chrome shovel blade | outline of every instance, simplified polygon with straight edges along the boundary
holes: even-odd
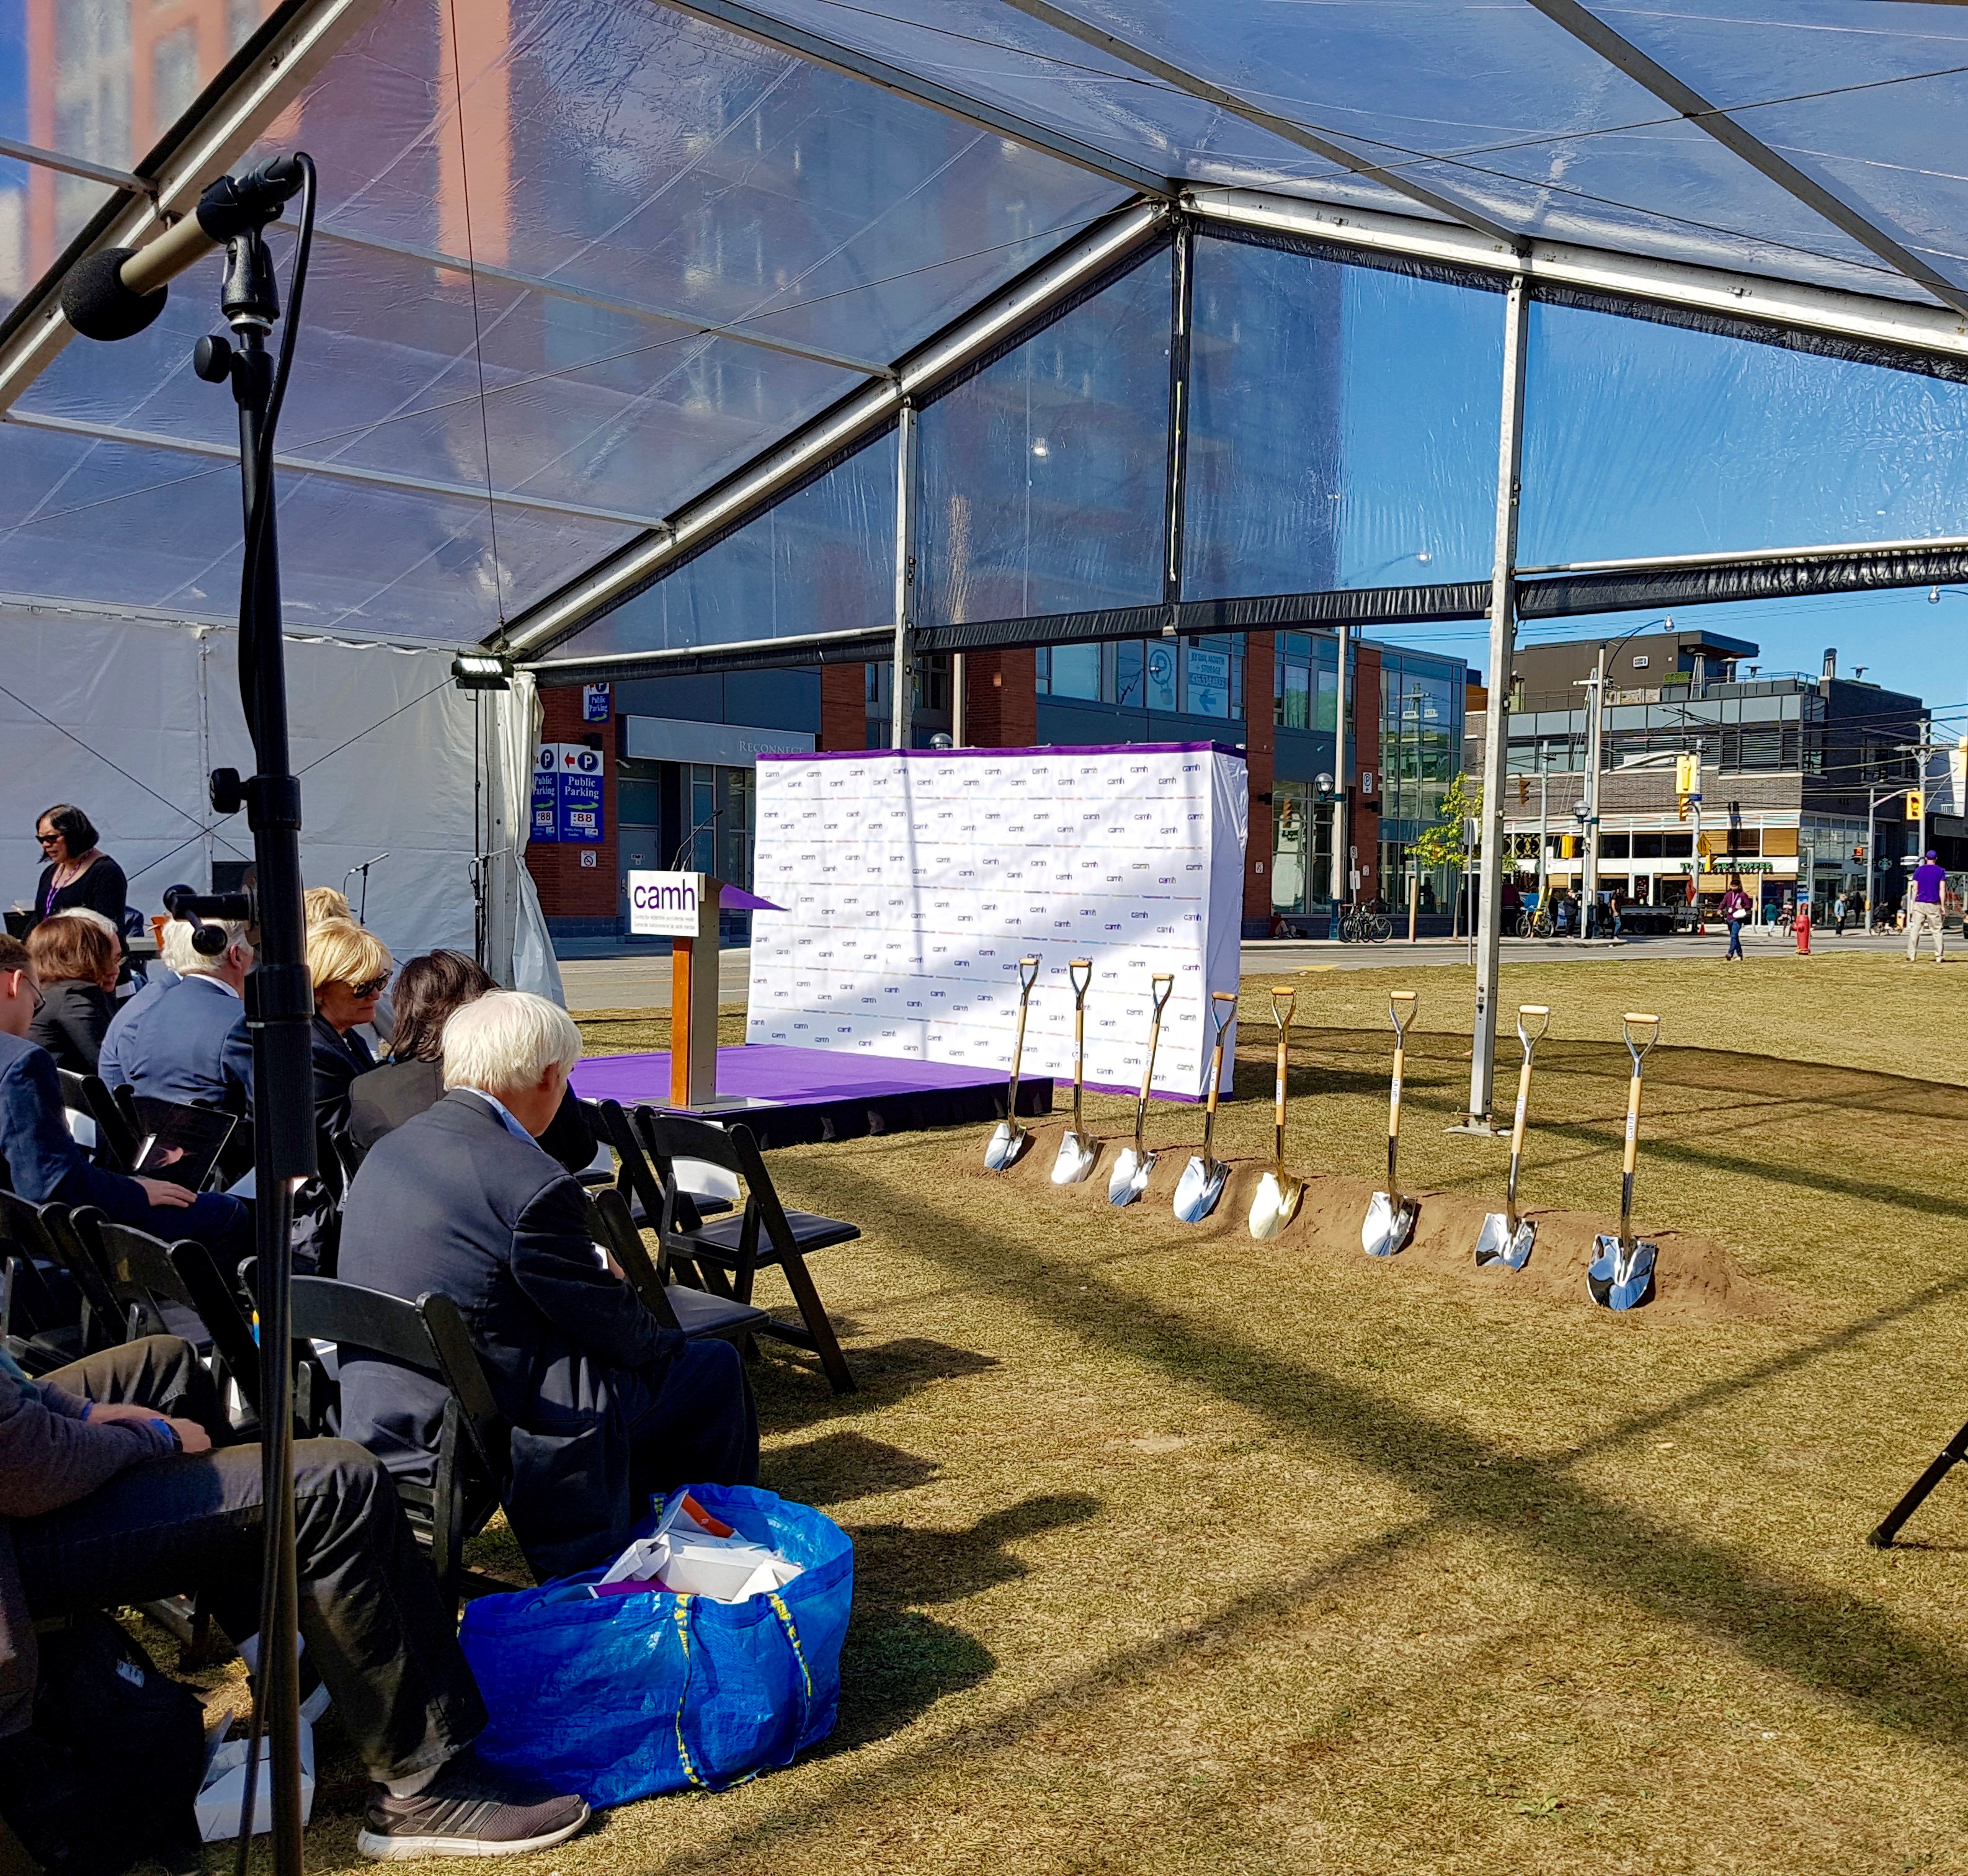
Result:
[[[1151,1151],[1138,1153],[1131,1145],[1118,1155],[1110,1176],[1108,1197],[1111,1204],[1122,1207],[1137,1200],[1144,1194],[1156,1156]]]
[[[1652,1242],[1636,1239],[1629,1250],[1623,1250],[1619,1237],[1610,1234],[1599,1234],[1595,1239],[1595,1258],[1588,1272],[1588,1290],[1595,1302],[1610,1309],[1623,1311],[1639,1307],[1652,1299],[1658,1248]]]
[[[1267,1171],[1261,1177],[1249,1214],[1249,1230],[1253,1239],[1265,1242],[1278,1236],[1295,1214],[1303,1192],[1303,1182],[1287,1178],[1281,1185],[1275,1171]]]
[[[1029,1145],[1032,1136],[1028,1130],[1011,1121],[1000,1121],[988,1142],[985,1158],[986,1169],[995,1171],[1005,1170],[1018,1160]]]
[[[1192,1157],[1183,1171],[1174,1195],[1173,1207],[1175,1217],[1180,1221],[1193,1224],[1205,1220],[1215,1210],[1227,1181],[1229,1168],[1227,1162],[1209,1162],[1198,1155]]]
[[[1084,1181],[1092,1171],[1098,1158],[1099,1142],[1069,1129],[1062,1137],[1058,1153],[1050,1176],[1052,1183],[1061,1186]]]
[[[1536,1230],[1535,1223],[1527,1218],[1520,1219],[1515,1233],[1511,1233],[1507,1213],[1488,1214],[1474,1248],[1474,1262],[1480,1267],[1498,1262],[1514,1271],[1523,1268],[1534,1248]]]
[[[1404,1200],[1397,1213],[1391,1196],[1385,1192],[1374,1194],[1361,1229],[1362,1249],[1370,1256],[1384,1257],[1395,1255],[1405,1247],[1411,1236],[1416,1218],[1416,1207],[1413,1201]]]

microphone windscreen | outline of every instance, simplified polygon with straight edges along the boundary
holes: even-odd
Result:
[[[100,341],[120,340],[143,331],[162,313],[167,299],[168,288],[161,287],[149,294],[133,293],[121,283],[121,270],[134,251],[119,247],[90,254],[72,267],[63,281],[61,293],[62,310],[71,326],[81,335]]]

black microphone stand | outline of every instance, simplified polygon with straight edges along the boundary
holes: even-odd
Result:
[[[225,241],[227,259],[220,306],[235,338],[209,336],[198,342],[194,368],[206,382],[229,384],[238,406],[244,528],[238,650],[241,695],[257,761],[251,778],[219,769],[209,779],[212,808],[223,815],[245,808],[255,843],[256,881],[247,893],[204,896],[178,886],[164,896],[174,916],[240,920],[258,926],[257,961],[246,983],[245,1000],[253,1050],[255,1220],[266,1567],[240,1861],[250,1835],[260,1726],[269,1736],[274,1864],[280,1876],[303,1872],[290,1276],[294,1187],[317,1173],[311,1045],[313,996],[305,957],[299,782],[291,772],[273,483],[273,438],[292,353],[312,226],[315,186],[312,160],[299,155],[214,184],[200,202],[200,222]],[[304,191],[289,316],[277,369],[267,343],[280,304],[264,231],[297,186]],[[198,948],[223,948],[222,934],[203,931]]]

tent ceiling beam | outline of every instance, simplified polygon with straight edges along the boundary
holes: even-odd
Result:
[[[495,490],[341,462],[294,455],[282,451],[276,452],[276,466],[286,471],[459,500],[483,507],[489,500],[503,506],[637,527],[658,525],[647,515],[551,499],[527,493]],[[15,426],[231,463],[238,461],[236,446],[168,434],[15,410],[0,413],[0,421]]]
[[[1020,12],[1279,138],[1460,224],[1514,248],[1523,241],[1525,236],[1492,220],[1473,206],[1439,193],[1329,138],[1256,105],[1103,29],[1081,21],[1046,0],[1003,0]]]
[[[1287,234],[1336,246],[1362,248],[1479,270],[1505,277],[1520,272],[1530,279],[1687,307],[1714,315],[1857,339],[1918,351],[1968,358],[1968,322],[1953,312],[1923,304],[1569,244],[1534,241],[1519,256],[1498,244],[1442,223],[1251,190],[1198,188],[1184,196],[1184,207],[1205,220]]]
[[[148,194],[151,185],[132,172],[112,168],[88,160],[0,136],[0,156],[95,181],[121,190]]]
[[[889,376],[888,365],[764,335],[736,326],[709,324],[690,313],[597,293],[578,285],[406,243],[358,235],[325,224],[317,228],[317,237],[351,249],[414,262],[529,291],[551,298],[654,323],[683,327],[698,336],[719,338],[873,377]],[[580,368],[562,368],[562,374]]]
[[[1641,609],[1915,588],[1968,580],[1968,539],[1656,557],[1534,576],[1520,569],[1514,582],[1515,613],[1520,620],[1560,618]],[[918,625],[912,643],[919,654],[1250,630],[1399,629],[1425,623],[1481,620],[1494,602],[1491,582],[1487,580],[1428,586],[1343,589],[1181,603],[1173,609],[1160,603],[1030,617]],[[680,675],[846,662],[885,662],[893,655],[893,627],[884,624],[862,629],[653,651],[561,658],[532,666],[538,681],[548,685],[660,674]]]
[[[1774,150],[1604,22],[1578,0],[1529,0],[1529,4],[1769,180],[1960,314],[1968,315],[1968,290],[1959,286]]]
[[[857,392],[759,457],[711,492],[681,508],[650,533],[511,621],[501,642],[513,653],[536,656],[649,585],[672,560],[744,520],[836,453],[866,439],[891,420],[905,397],[921,397],[994,345],[1155,238],[1165,224],[1167,205],[1154,201],[1125,209],[1063,248],[1018,283],[988,299],[980,307],[895,365],[891,379]]]
[[[257,37],[257,50],[193,119],[190,129],[157,161],[138,173],[148,195],[133,193],[107,206],[87,241],[87,251],[115,247],[136,247],[191,209],[200,191],[246,152],[377,0],[290,0]],[[59,295],[67,266],[58,262],[25,296],[8,319],[5,340],[0,340],[0,413],[7,410],[74,335],[60,308]]]
[[[1132,190],[1167,199],[1176,192],[1170,179],[1076,138],[960,92],[830,39],[786,23],[733,0],[660,0],[672,9],[914,101],[979,128],[1008,138]]]

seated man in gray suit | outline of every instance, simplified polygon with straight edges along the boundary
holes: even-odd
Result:
[[[458,1304],[499,1408],[513,1427],[508,1515],[529,1560],[545,1575],[565,1575],[607,1561],[622,1547],[652,1492],[694,1482],[752,1484],[758,1474],[756,1414],[739,1351],[725,1342],[691,1343],[655,1323],[629,1286],[605,1268],[592,1239],[578,1184],[536,1143],[558,1110],[581,1038],[564,1009],[524,992],[493,992],[456,1010],[442,1034],[444,1098],[376,1142],[352,1183],[344,1207],[338,1277],[408,1299],[437,1291]],[[384,1360],[349,1355],[341,1363],[341,1430],[405,1476],[429,1473],[445,1397],[436,1383]]]
[[[166,927],[163,948],[166,964],[180,974],[179,980],[161,990],[140,993],[112,1023],[104,1040],[99,1071],[111,1087],[128,1085],[135,1094],[247,1115],[252,1103],[252,1056],[243,999],[244,982],[254,958],[244,925],[210,923],[225,941],[218,953],[209,956],[193,948],[194,925],[174,920]]]

